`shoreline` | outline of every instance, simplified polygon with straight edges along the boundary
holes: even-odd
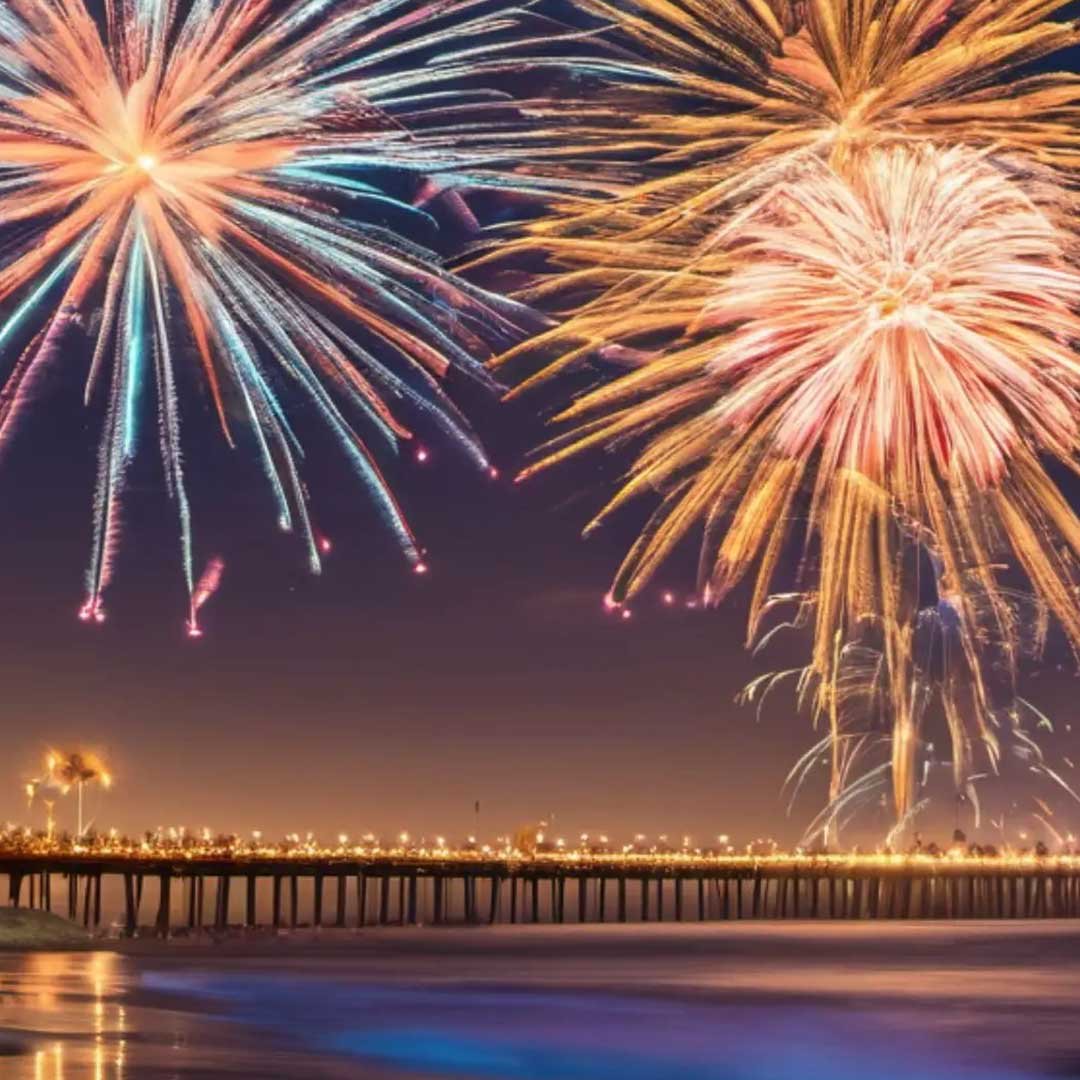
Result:
[[[287,928],[233,926],[224,931],[208,928],[198,931],[180,929],[163,938],[148,924],[133,937],[124,936],[118,924],[95,934],[56,915],[27,909],[0,908],[0,954],[12,955],[63,951],[98,951],[136,958],[326,958],[429,951],[464,955],[475,950],[510,942],[545,949],[558,942],[567,955],[647,946],[651,943],[674,945],[707,940],[736,951],[788,939],[824,949],[846,946],[870,954],[899,940],[922,943],[976,941],[1010,927],[1014,939],[1080,939],[1080,919],[843,920],[755,920],[666,923],[553,924],[479,925],[465,923],[367,926],[346,928],[303,926]]]
[[[690,947],[704,939],[737,952],[786,940],[807,944],[811,951],[848,947],[858,954],[890,949],[898,940],[930,948],[1000,936],[1005,926],[1016,940],[1080,940],[1080,921],[1063,919],[989,920],[897,920],[890,923],[868,920],[768,920],[697,923],[543,924],[480,926],[466,924],[340,928],[250,929],[239,927],[226,931],[180,932],[166,939],[155,935],[151,927],[140,937],[94,937],[90,946],[136,958],[201,957],[244,958],[279,957],[315,958],[433,952],[459,956],[512,942],[526,948],[532,943],[541,952],[558,943],[567,954],[616,952],[628,948],[648,948],[651,943]]]

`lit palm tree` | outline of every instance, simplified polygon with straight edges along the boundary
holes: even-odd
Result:
[[[96,781],[106,788],[111,786],[112,778],[101,759],[92,753],[82,752],[76,752],[64,755],[49,755],[54,762],[51,772],[52,777],[60,784],[68,788],[74,787],[77,792],[77,837],[81,838],[84,832],[83,815],[83,790],[86,785]]]
[[[53,809],[56,801],[70,789],[56,774],[58,759],[51,751],[45,758],[45,773],[40,777],[28,781],[25,786],[28,802],[31,808],[35,799],[39,799],[46,808],[47,835],[51,839],[54,829]]]

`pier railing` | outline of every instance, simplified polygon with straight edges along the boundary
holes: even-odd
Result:
[[[103,925],[103,883],[117,895],[115,928],[130,935],[149,925],[162,937],[178,930],[314,926],[351,927],[461,923],[581,923],[761,919],[941,919],[1074,918],[1080,916],[1080,856],[771,855],[753,856],[540,854],[535,856],[439,855],[308,856],[112,854],[0,854],[0,877],[7,877],[9,904],[58,911],[93,928]]]

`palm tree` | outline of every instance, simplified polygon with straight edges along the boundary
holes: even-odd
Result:
[[[83,817],[83,790],[86,785],[96,780],[106,788],[111,787],[111,776],[100,759],[96,755],[86,752],[75,752],[56,757],[52,771],[52,775],[56,781],[68,788],[73,787],[77,790],[77,838],[81,838],[84,832]]]
[[[50,752],[45,759],[45,772],[41,777],[30,780],[24,787],[31,807],[35,799],[40,799],[46,809],[47,823],[47,835],[51,840],[54,827],[53,809],[56,801],[70,789],[54,774],[58,761],[57,756]]]

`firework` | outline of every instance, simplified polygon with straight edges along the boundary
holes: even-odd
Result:
[[[1064,795],[1071,806],[1080,796],[1060,770],[1073,768],[1066,757],[1061,767],[1051,767],[1038,736],[1053,729],[1052,721],[1019,691],[1017,656],[1039,657],[1048,625],[1046,607],[1026,592],[1002,588],[994,601],[1008,606],[1010,637],[1001,636],[988,598],[981,593],[978,580],[970,581],[962,609],[936,580],[937,601],[919,611],[914,619],[910,665],[910,713],[904,718],[918,735],[912,751],[911,799],[890,826],[884,843],[891,848],[932,804],[941,788],[939,777],[948,773],[956,807],[967,806],[976,830],[984,823],[983,806],[1002,802],[998,781],[1020,770],[1028,786],[1039,784],[1049,797]],[[800,757],[786,780],[790,811],[809,782],[822,766],[835,772],[829,800],[805,830],[803,846],[815,845],[819,837],[828,846],[838,839],[844,826],[858,816],[875,815],[890,802],[886,796],[893,774],[893,731],[896,721],[888,661],[882,650],[882,635],[874,625],[864,625],[858,639],[846,640],[836,654],[834,711],[836,722],[829,734]],[[769,695],[782,685],[795,683],[800,699],[811,695],[821,676],[811,665],[757,676],[739,697],[761,709]],[[948,737],[939,749],[926,723],[934,713],[944,718]],[[972,668],[970,644],[964,633],[972,618],[979,628],[978,665]],[[975,762],[978,748],[985,747],[988,760]],[[801,605],[803,596],[784,598]],[[942,568],[930,559],[936,574]],[[1034,801],[1049,810],[1044,799]]]
[[[482,469],[490,468],[481,448],[438,385],[450,366],[481,379],[489,344],[512,341],[519,309],[445,273],[434,256],[399,235],[390,222],[431,218],[408,195],[401,176],[413,176],[424,200],[482,180],[477,155],[460,149],[491,103],[484,95],[443,89],[461,70],[431,57],[440,48],[506,28],[476,0],[327,3],[323,0],[126,3],[104,0],[100,11],[85,0],[12,0],[0,10],[0,298],[6,312],[0,331],[8,372],[0,399],[0,443],[30,403],[36,379],[75,334],[90,334],[85,400],[105,402],[84,621],[104,619],[103,594],[113,575],[127,472],[136,453],[153,433],[142,431],[146,400],[156,399],[157,431],[168,489],[178,514],[184,576],[194,595],[191,519],[181,426],[182,386],[200,377],[227,441],[250,449],[263,465],[280,528],[300,533],[313,571],[321,558],[298,468],[303,450],[288,413],[293,398],[330,429],[414,566],[420,552],[376,462],[384,449],[393,452],[417,417],[457,441]]]
[[[825,744],[832,774],[828,814],[873,778],[855,765],[885,746],[899,820],[913,811],[915,761],[930,686],[946,716],[958,781],[969,771],[975,741],[998,763],[1000,707],[989,692],[999,667],[1011,687],[1025,632],[1013,598],[1031,586],[1038,609],[1056,614],[1074,645],[1080,640],[1076,585],[1077,519],[1045,471],[1039,455],[1073,465],[1077,443],[1075,208],[1070,178],[1077,165],[1080,78],[1019,70],[1078,40],[1077,25],[1053,19],[1066,3],[972,4],[941,0],[721,0],[716,3],[580,0],[577,7],[607,22],[605,56],[583,68],[606,83],[579,129],[620,163],[627,189],[611,202],[567,204],[531,228],[515,249],[547,254],[551,271],[522,296],[564,312],[562,324],[502,357],[504,364],[551,349],[557,358],[515,384],[514,394],[596,360],[608,378],[560,415],[570,428],[525,475],[593,447],[643,445],[618,495],[593,525],[638,494],[659,493],[663,501],[623,564],[609,598],[614,607],[636,593],[688,531],[704,528],[700,578],[707,599],[716,601],[758,564],[750,611],[751,639],[772,611],[795,604],[794,626],[813,625],[813,655],[799,682],[830,729]],[[916,652],[924,633],[920,592],[929,586],[949,627],[949,675],[930,671]],[[771,593],[797,517],[808,525],[794,593]],[[886,723],[867,738],[866,717],[876,712]]]
[[[883,135],[930,139],[940,144],[974,144],[1023,153],[1041,164],[1071,170],[1080,164],[1075,132],[1080,121],[1080,77],[1072,74],[1025,74],[1020,70],[1080,40],[1080,23],[1052,18],[1068,7],[1068,0],[1003,3],[944,0],[719,0],[705,4],[684,0],[575,0],[578,9],[607,23],[607,53],[579,61],[582,72],[602,77],[603,85],[575,132],[577,139],[604,148],[607,159],[648,163],[635,174],[641,182],[614,206],[572,208],[534,229],[551,251],[581,271],[571,279],[572,286],[612,284],[631,272],[646,275],[651,264],[634,242],[663,233],[667,245],[701,239],[701,217],[723,206],[748,180],[803,156],[827,154],[837,161]],[[602,237],[619,238],[619,257],[596,247]]]
[[[816,586],[798,597],[802,620],[812,622],[815,707],[830,723],[834,798],[842,789],[851,748],[841,723],[848,646],[871,636],[883,662],[891,715],[891,769],[898,815],[911,807],[921,708],[913,678],[920,577],[928,557],[936,568],[938,596],[954,616],[974,702],[966,724],[953,704],[948,718],[959,770],[970,761],[969,740],[976,735],[996,755],[983,653],[989,638],[1006,664],[1016,664],[1021,628],[1009,597],[1016,567],[1075,642],[1080,642],[1076,568],[1080,523],[1045,470],[1042,456],[1070,465],[1077,450],[1080,366],[1070,344],[1080,337],[1080,282],[1062,220],[1068,202],[1051,173],[1011,156],[905,141],[867,146],[840,165],[823,156],[805,160],[769,180],[688,252],[659,237],[648,245],[657,261],[636,283],[591,305],[575,320],[577,329],[623,347],[630,370],[582,396],[558,418],[573,427],[529,473],[594,446],[645,439],[623,488],[592,525],[640,493],[660,491],[664,500],[626,559],[612,590],[616,602],[634,594],[690,529],[704,525],[702,576],[708,597],[717,602],[757,564],[750,614],[751,637],[772,605],[774,580],[796,519],[808,523],[803,566],[816,562]]]

